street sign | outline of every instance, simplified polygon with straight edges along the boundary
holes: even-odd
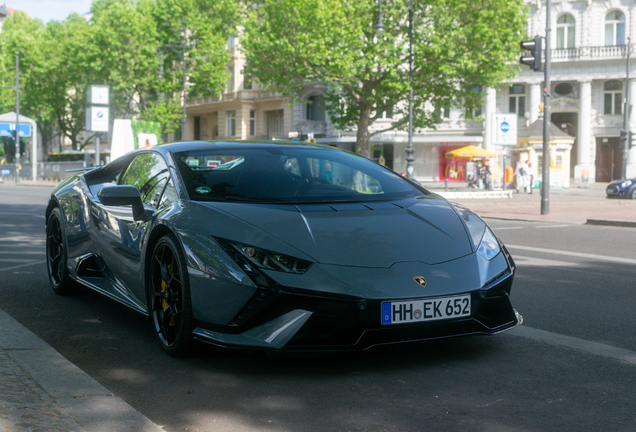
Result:
[[[13,136],[13,131],[15,131],[16,123],[0,123],[0,136],[11,137]],[[25,123],[19,123],[19,137],[29,137],[32,135],[31,124]]]
[[[109,107],[99,107],[93,106],[86,109],[86,131],[103,132],[109,132]]]
[[[87,97],[89,105],[109,105],[109,86],[92,85],[88,86]]]
[[[492,133],[493,140],[492,144],[506,146],[517,146],[517,113],[512,113],[506,114],[494,113],[492,125],[493,128]]]

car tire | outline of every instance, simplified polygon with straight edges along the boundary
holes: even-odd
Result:
[[[153,332],[164,352],[172,356],[182,356],[190,354],[193,350],[195,345],[193,333],[195,326],[192,310],[188,274],[183,253],[175,236],[170,234],[161,238],[157,243],[152,253],[148,281],[148,293],[150,316]]]
[[[49,216],[46,227],[46,247],[47,269],[50,283],[54,292],[60,295],[65,295],[77,293],[79,287],[78,283],[71,278],[67,266],[67,244],[65,235],[64,218],[59,207],[55,207]]]
[[[629,196],[629,198],[632,199],[636,199],[636,188],[634,188],[630,191]]]

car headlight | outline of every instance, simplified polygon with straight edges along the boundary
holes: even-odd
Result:
[[[630,186],[632,184],[632,180],[627,180],[623,182],[620,185],[621,188],[624,188]]]
[[[231,253],[230,254],[238,263],[243,265],[245,270],[249,272],[254,271],[249,265],[253,265],[259,268],[290,273],[302,274],[308,270],[312,262],[298,258],[276,252],[241,243],[223,239],[215,238],[215,240],[221,244],[227,252],[236,252],[240,255],[237,257]],[[247,261],[242,263],[239,261]]]
[[[482,219],[469,209],[459,204],[453,203],[453,205],[458,212],[460,217],[464,220],[468,229],[472,241],[477,250],[477,253],[489,261],[496,256],[501,250],[498,242],[494,234]]]
[[[486,227],[484,234],[477,250],[477,253],[487,260],[490,260],[497,256],[501,250],[498,242],[495,236],[492,232],[489,227]]]

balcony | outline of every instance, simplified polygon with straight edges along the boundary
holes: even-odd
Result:
[[[556,61],[587,60],[619,58],[626,57],[627,53],[627,45],[616,45],[614,46],[594,46],[573,48],[555,49],[551,50],[551,60]]]

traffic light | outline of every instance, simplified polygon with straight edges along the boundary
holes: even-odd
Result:
[[[522,54],[519,60],[521,65],[527,65],[531,67],[535,71],[541,71],[542,69],[541,59],[542,51],[542,36],[536,36],[531,40],[526,40],[521,42],[520,45],[522,49],[529,51],[529,54]]]
[[[619,145],[622,152],[625,149],[628,144],[628,134],[626,130],[622,129],[620,130],[619,141]],[[630,131],[630,135],[631,137],[631,133]]]

